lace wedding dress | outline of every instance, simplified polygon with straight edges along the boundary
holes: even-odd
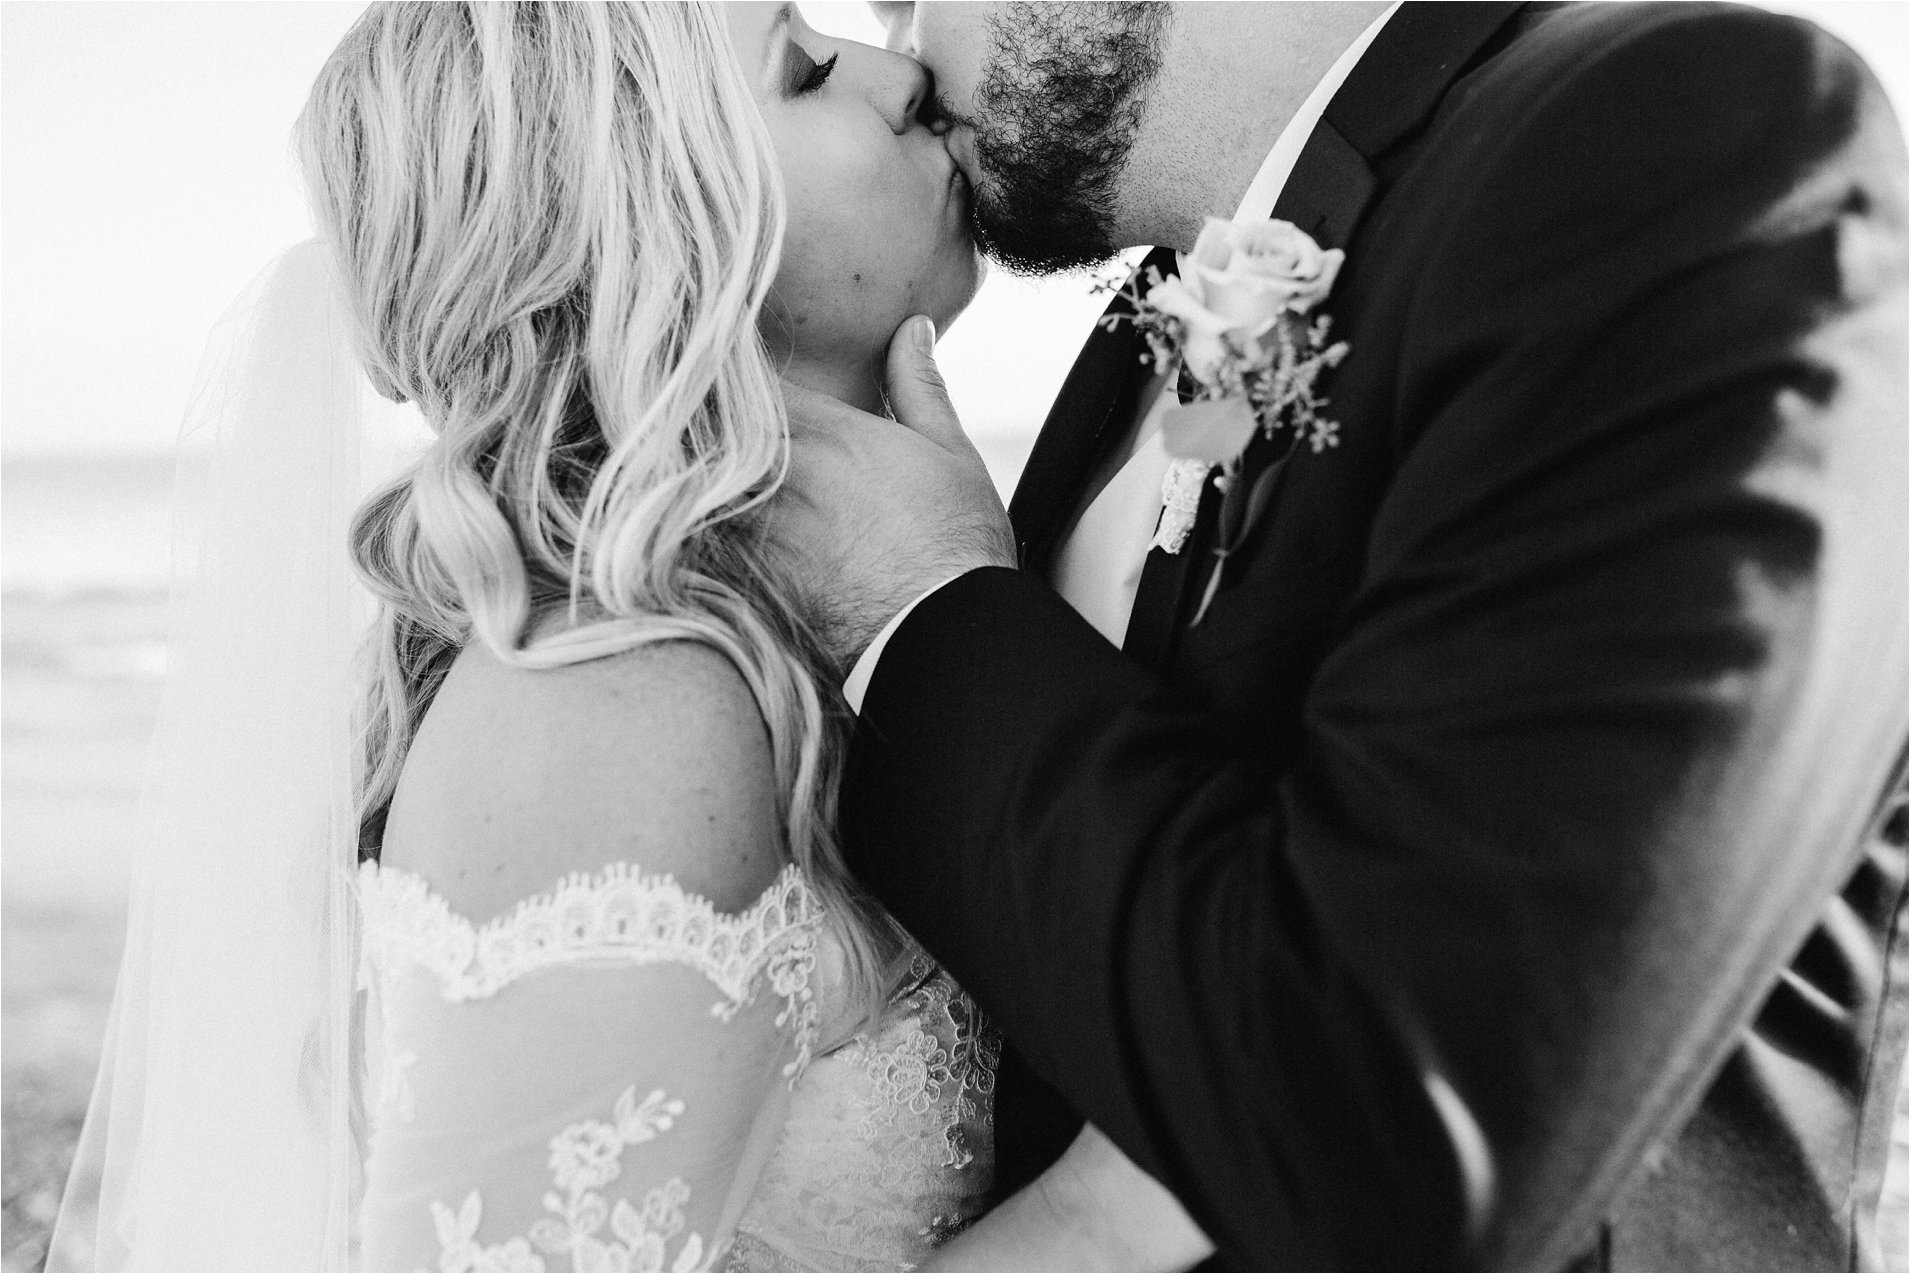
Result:
[[[955,985],[920,954],[876,1027],[826,1055],[815,1052],[837,1003],[842,952],[800,872],[792,865],[745,911],[728,915],[665,878],[616,864],[595,877],[571,877],[504,916],[473,924],[415,875],[367,863],[361,870],[370,1149],[360,1210],[359,1255],[368,1268],[463,1270],[909,1269],[986,1207],[992,1182],[992,1092],[999,1037]]]
[[[360,824],[349,758],[358,755],[358,653],[372,604],[341,548],[364,496],[415,459],[430,432],[366,382],[328,248],[308,241],[268,265],[215,329],[181,436],[171,662],[146,797],[127,943],[99,1076],[48,1256],[50,1269],[429,1269],[894,1268],[912,1264],[987,1204],[995,1038],[952,984],[925,961],[868,1035],[818,1057],[844,1004],[840,948],[804,879],[791,869],[735,915],[627,865],[561,881],[500,917],[460,917],[419,877],[357,864]]]

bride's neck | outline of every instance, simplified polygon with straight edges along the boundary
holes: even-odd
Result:
[[[783,378],[804,388],[831,396],[849,405],[878,416],[887,413],[882,387],[882,351],[872,357],[860,360],[845,359],[833,360],[806,357],[798,352],[783,368]]]

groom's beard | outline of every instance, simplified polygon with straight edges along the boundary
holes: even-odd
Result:
[[[975,161],[981,176],[970,213],[974,238],[987,254],[1013,273],[1039,275],[1091,266],[1114,256],[1113,214],[1116,183],[1138,135],[1147,90],[1159,70],[1169,6],[1149,3],[1041,3],[1004,6],[991,20],[991,51],[975,94],[977,118],[952,120],[975,128]]]

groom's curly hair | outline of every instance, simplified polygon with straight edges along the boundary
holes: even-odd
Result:
[[[898,933],[850,882],[834,833],[834,802],[846,724],[822,650],[763,533],[761,513],[788,466],[788,432],[780,390],[756,323],[781,255],[785,205],[774,153],[719,14],[706,4],[374,4],[321,72],[299,124],[303,165],[323,234],[333,245],[358,321],[362,362],[383,393],[417,403],[437,437],[423,458],[359,509],[351,539],[356,564],[382,604],[368,652],[360,806],[362,854],[374,858],[406,750],[454,658],[472,640],[517,666],[554,667],[671,639],[699,641],[723,652],[749,683],[771,738],[788,849],[841,925],[869,1012],[879,1007]]]

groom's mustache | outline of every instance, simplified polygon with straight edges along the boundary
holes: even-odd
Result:
[[[976,214],[980,199],[982,171],[979,155],[981,125],[979,120],[954,109],[943,94],[937,93],[928,101],[929,125],[943,136],[944,144],[957,167],[969,185],[971,221]]]
[[[945,95],[937,92],[927,101],[927,118],[925,122],[934,130],[946,136],[960,129],[966,129],[971,138],[979,138],[982,126],[979,119],[956,110]],[[970,172],[971,179],[979,174]]]

